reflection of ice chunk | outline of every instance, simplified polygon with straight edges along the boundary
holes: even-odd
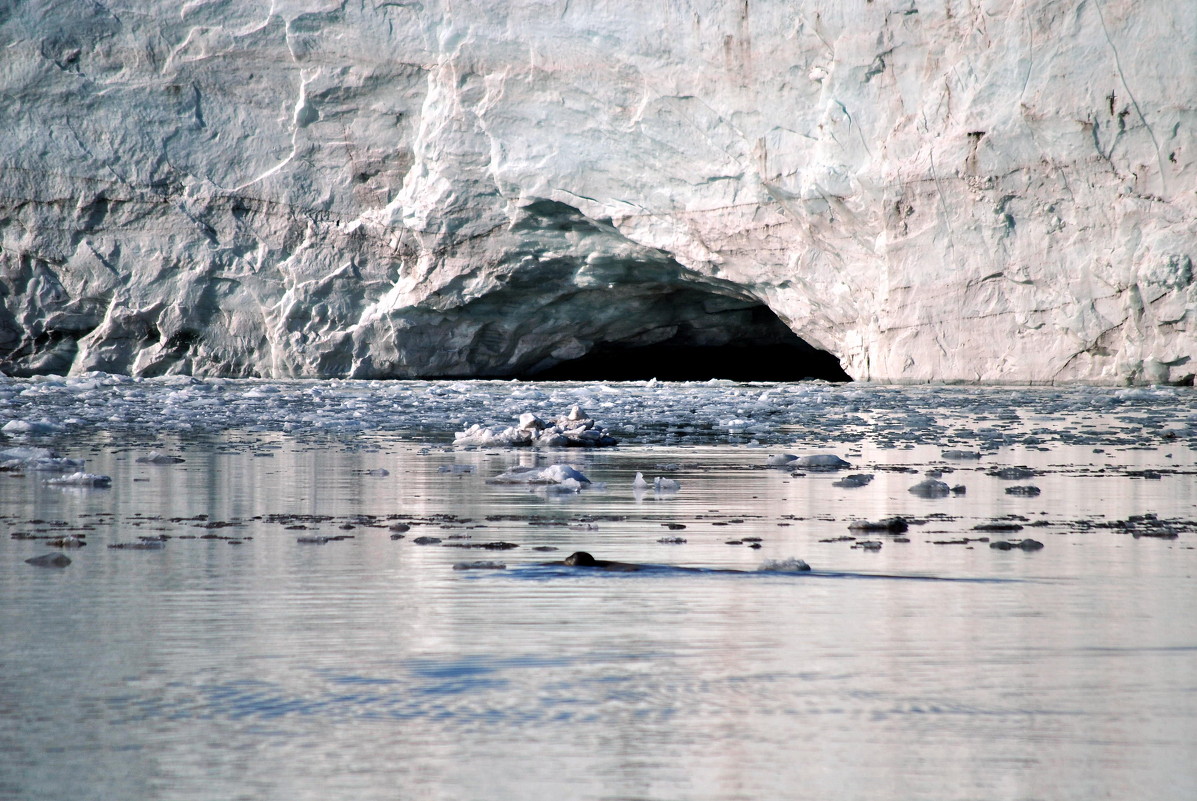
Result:
[[[102,488],[111,486],[112,481],[110,477],[105,475],[92,474],[79,471],[69,475],[53,479],[46,480],[46,484],[58,486],[93,487]]]
[[[767,560],[760,565],[759,570],[765,572],[807,572],[811,570],[810,565],[803,560],[795,558],[791,558],[783,560]]]
[[[562,484],[568,481],[574,481],[579,488],[591,483],[587,477],[571,465],[557,464],[542,468],[519,466],[513,468],[488,480],[487,483],[496,484]]]

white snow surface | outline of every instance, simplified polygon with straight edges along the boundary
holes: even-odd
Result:
[[[1197,358],[1197,69],[1197,16],[1188,2],[1039,0],[1021,3],[803,2],[589,3],[469,0],[348,4],[253,0],[232,4],[131,0],[55,4],[18,0],[0,15],[5,69],[0,71],[0,370],[13,374],[110,372],[141,376],[379,377],[500,375],[573,358],[602,342],[648,343],[746,305],[763,304],[807,342],[836,354],[853,378],[879,380],[1166,382],[1192,376]],[[195,385],[181,383],[174,404],[202,407]]]

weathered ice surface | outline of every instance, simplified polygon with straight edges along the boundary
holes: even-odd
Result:
[[[829,351],[857,379],[1003,381],[1186,381],[1197,366],[1197,133],[1197,17],[1187,2],[1111,0],[1027,3],[743,0],[628,4],[561,0],[382,2],[37,1],[0,6],[0,267],[0,369],[20,375],[40,372],[368,377],[530,374],[601,348],[777,344],[757,337],[766,308],[809,345]]]

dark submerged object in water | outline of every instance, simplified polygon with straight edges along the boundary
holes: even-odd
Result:
[[[575,552],[559,562],[545,563],[551,565],[561,565],[575,567],[588,567],[606,570],[625,572],[638,571],[648,566],[643,565],[596,559],[589,552]]]
[[[544,566],[564,566],[589,568],[617,572],[635,572],[643,570],[674,571],[709,574],[744,574],[752,571],[730,569],[686,567],[679,566],[627,563],[597,559],[587,552],[575,552],[561,561],[540,563]],[[811,567],[801,560],[789,560],[783,563],[768,563],[760,568],[762,572],[796,572],[809,571]]]

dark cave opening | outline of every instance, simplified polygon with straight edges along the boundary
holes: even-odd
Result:
[[[835,382],[852,381],[833,354],[817,349],[796,335],[765,306],[696,292],[671,293],[671,308],[689,310],[669,323],[618,341],[596,342],[584,355],[531,369],[516,377],[527,380],[548,381],[594,380],[621,381],[657,379],[667,381],[703,381],[720,378],[735,381],[797,381],[819,379]]]

